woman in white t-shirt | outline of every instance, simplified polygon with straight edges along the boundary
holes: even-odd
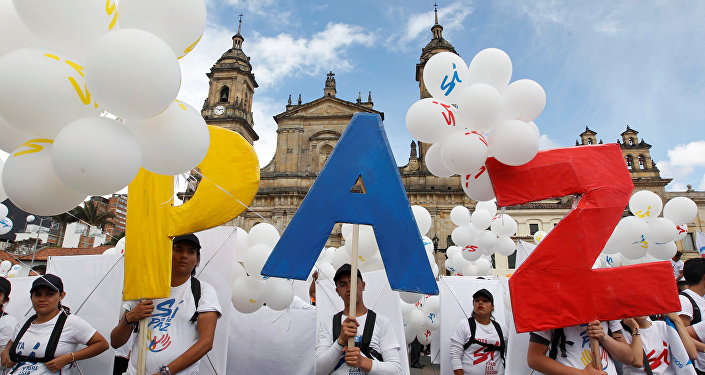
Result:
[[[454,375],[504,375],[505,363],[505,357],[508,335],[506,327],[492,319],[491,315],[494,309],[492,294],[486,289],[480,289],[473,296],[473,310],[472,317],[468,320],[462,320],[458,323],[455,333],[451,336],[450,349],[450,357]],[[471,324],[475,326],[473,337]]]
[[[4,349],[7,344],[13,337],[17,324],[17,320],[12,316],[7,314],[4,310],[5,305],[9,302],[9,295],[11,291],[11,285],[10,281],[3,277],[0,277],[0,351]],[[0,366],[0,372],[4,373],[5,370],[7,370],[4,366]]]
[[[624,364],[624,375],[644,374],[647,362],[652,375],[665,375],[676,374],[678,369],[686,366],[691,369],[690,373],[695,374],[695,368],[687,365],[688,360],[697,360],[697,352],[694,344],[690,338],[686,329],[676,313],[671,313],[666,316],[673,322],[676,328],[669,327],[666,322],[658,320],[652,321],[646,316],[637,317],[623,320],[625,338],[630,345],[634,358],[631,364]]]
[[[61,306],[61,301],[65,295],[62,281],[58,276],[47,274],[40,277],[34,281],[30,290],[31,301],[36,314],[28,319],[23,326],[15,331],[14,339],[9,341],[1,356],[3,366],[12,367],[10,374],[23,375],[41,375],[53,373],[70,374],[75,361],[93,357],[108,349],[108,343],[97,331],[81,318],[75,315],[70,315],[66,307]],[[76,351],[78,344],[87,345],[82,349]]]

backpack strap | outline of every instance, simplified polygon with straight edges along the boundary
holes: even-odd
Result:
[[[332,336],[334,343],[340,336],[342,324],[341,318],[342,320],[343,311],[339,312],[333,316],[333,334]]]
[[[496,320],[491,320],[491,321],[495,328],[498,334],[499,338],[499,343],[500,343],[499,347],[500,355],[504,364],[505,363],[505,353],[506,349],[503,334],[501,327],[498,322],[494,321]]]
[[[490,320],[499,336],[499,345],[488,344],[483,342],[478,341],[475,337],[477,324],[474,317],[470,317],[468,321],[471,333],[471,337],[464,345],[464,350],[466,350],[473,344],[477,344],[485,348],[485,352],[495,351],[499,351],[502,359],[503,363],[505,362],[505,343],[502,330],[500,325],[494,320]]]
[[[701,312],[699,307],[695,301],[692,296],[691,296],[687,293],[683,291],[682,291],[678,293],[680,294],[679,295],[685,296],[691,303],[693,310],[693,316],[691,320],[691,325],[698,323],[702,320],[701,316]]]
[[[471,333],[470,339],[464,344],[464,351],[468,349],[472,344],[476,342],[475,338],[476,328],[476,323],[475,318],[471,316],[468,320],[469,325]]]
[[[361,341],[359,344],[360,350],[361,352],[371,359],[373,358],[383,362],[383,360],[380,353],[370,347],[373,332],[376,319],[376,313],[368,308],[365,324]]]
[[[192,324],[197,322],[198,316],[198,306],[200,301],[201,295],[201,283],[197,278],[192,276],[191,279],[191,289],[193,296],[196,310],[190,320]]]
[[[556,328],[558,329],[553,329],[550,347],[549,353],[549,357],[555,360],[558,355],[558,350],[560,349],[562,357],[567,357],[566,342],[566,338],[565,333],[563,328]]]
[[[55,354],[62,331],[68,316],[67,314],[61,311],[55,324],[46,347],[44,357],[41,358],[18,355],[16,351],[19,342],[30,326],[37,318],[36,314],[28,319],[20,330],[11,347],[9,355],[12,360],[17,363],[23,362],[44,363],[51,361],[55,358]]]
[[[653,371],[652,370],[645,351],[642,346],[643,358],[643,362],[644,370],[647,375],[653,375]],[[633,333],[632,328],[628,326],[622,321],[620,321],[622,327],[625,332],[628,332],[631,336]],[[633,341],[633,337],[632,335],[632,339]]]

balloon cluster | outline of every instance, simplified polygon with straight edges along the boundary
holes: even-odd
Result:
[[[11,278],[16,277],[21,269],[21,267],[19,264],[13,265],[11,261],[6,260],[1,262],[0,263],[0,277],[4,277]]]
[[[13,50],[0,49],[0,149],[12,154],[2,171],[2,186],[13,203],[25,211],[43,215],[56,215],[77,206],[89,195],[106,195],[121,189],[130,183],[141,167],[156,173],[170,175],[186,172],[197,166],[206,154],[210,141],[207,125],[198,111],[186,104],[175,100],[181,86],[181,72],[178,60],[194,48],[205,29],[206,9],[204,0],[121,0],[118,7],[113,0],[107,2],[72,0],[49,2],[38,0],[13,0],[11,4],[2,4],[0,11],[5,18],[14,17],[13,30],[5,35],[34,35],[21,44],[12,44]]]
[[[491,155],[504,164],[515,166],[531,161],[538,151],[540,134],[533,121],[545,108],[546,96],[542,87],[535,81],[524,79],[509,84],[512,73],[512,63],[508,55],[500,49],[490,48],[479,52],[468,66],[462,58],[450,52],[441,52],[430,58],[423,69],[423,84],[433,97],[420,100],[412,105],[407,112],[406,121],[407,128],[411,135],[420,141],[432,144],[425,156],[425,162],[430,172],[439,177],[446,177],[456,174],[464,176],[462,183],[466,194],[477,201],[489,200],[495,197],[485,166],[486,158]]]
[[[400,292],[400,303],[402,314],[406,343],[409,344],[416,338],[422,345],[428,345],[440,326],[440,300],[439,296],[423,295],[415,293]]]
[[[456,206],[451,211],[451,219],[457,227],[452,232],[451,237],[456,246],[450,246],[446,251],[447,259],[445,263],[446,267],[453,275],[466,276],[476,276],[489,275],[491,271],[491,255],[496,252],[501,255],[510,256],[516,249],[516,243],[510,238],[517,232],[517,223],[510,215],[504,214],[497,215],[497,208],[494,201],[482,201],[477,203],[475,210],[471,215],[468,209],[462,206]]]
[[[633,194],[629,202],[629,211],[633,214],[621,219],[603,249],[601,258],[603,263],[608,266],[625,265],[656,261],[669,260],[675,255],[677,248],[675,241],[680,241],[687,235],[688,229],[686,224],[692,221],[697,216],[697,204],[687,197],[677,197],[670,199],[664,206],[660,197],[654,192],[643,190]]]
[[[4,204],[0,203],[0,235],[2,235],[8,233],[12,230],[13,224],[12,220],[8,217],[7,216],[9,212],[8,208]]]
[[[261,223],[254,226],[248,233],[243,230],[238,230],[237,237],[238,246],[247,246],[248,248],[244,256],[244,269],[240,262],[235,261],[236,275],[233,285],[231,300],[234,307],[242,313],[253,313],[265,305],[274,310],[279,311],[283,310],[290,306],[294,297],[294,292],[290,281],[285,279],[270,277],[262,277],[261,271],[269,256],[273,250],[280,237],[278,230],[269,223]]]

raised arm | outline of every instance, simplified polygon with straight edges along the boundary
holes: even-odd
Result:
[[[682,321],[675,312],[673,312],[666,315],[674,324],[678,332],[680,338],[687,352],[690,359],[695,361],[698,357],[698,353],[695,342],[690,336],[686,328],[683,324]]]
[[[624,324],[631,328],[632,333],[632,341],[630,345],[631,351],[632,351],[633,359],[630,365],[639,368],[643,367],[643,350],[641,336],[638,332],[638,324],[633,318],[623,319]]]
[[[111,332],[110,339],[111,346],[116,349],[124,345],[129,339],[135,325],[141,320],[150,316],[154,308],[153,301],[147,300],[139,303],[132,309],[125,312],[116,326]]]

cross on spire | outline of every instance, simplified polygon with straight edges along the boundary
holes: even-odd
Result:
[[[438,16],[437,11],[438,5],[435,1],[433,5],[434,6],[434,10],[435,22],[436,26],[438,23]]]
[[[242,33],[241,32],[241,27],[243,14],[241,13],[240,12],[239,17],[238,34]]]

